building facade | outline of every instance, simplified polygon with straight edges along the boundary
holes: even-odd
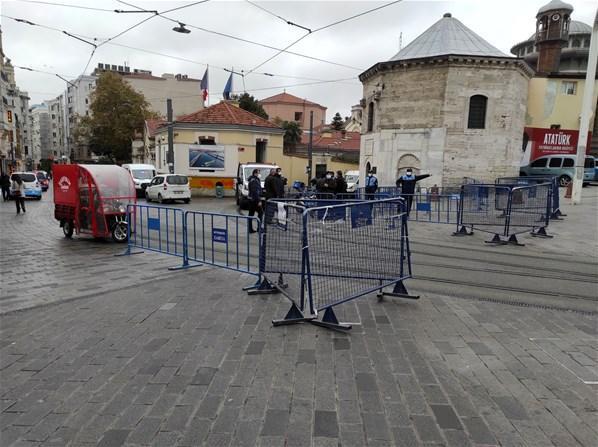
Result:
[[[40,163],[42,159],[48,160],[52,154],[52,132],[50,116],[48,108],[45,104],[36,104],[30,108],[30,114],[31,150],[30,158],[31,158],[33,167],[36,168]]]
[[[579,139],[580,117],[583,94],[586,87],[586,72],[592,28],[588,25],[571,19],[574,10],[572,6],[559,0],[553,0],[540,8],[536,16],[536,32],[526,41],[517,44],[510,50],[513,54],[523,57],[536,73],[530,81],[527,105],[526,124],[523,137],[521,165],[525,165],[544,155],[557,154],[576,154]],[[594,94],[592,115],[587,140],[588,153],[598,154],[598,120],[596,112],[598,105],[598,79],[589,88],[593,89]]]
[[[313,123],[314,128],[325,125],[326,123],[326,107],[311,101],[297,97],[288,93],[284,92],[259,101],[271,120],[292,121],[297,122],[304,131],[308,131],[310,126],[310,113],[314,112]]]
[[[518,175],[529,80],[533,72],[523,60],[503,54],[448,13],[388,61],[378,63],[360,75],[364,96],[360,104],[364,108],[361,143],[360,166],[361,181],[368,170],[376,170],[380,185],[393,185],[399,176],[408,168],[432,174],[421,185],[446,185],[460,182],[466,176],[489,181],[498,176]]]
[[[64,133],[66,134],[67,146],[66,151],[69,155],[70,161],[82,161],[91,159],[91,154],[87,142],[82,138],[76,138],[74,131],[81,118],[90,114],[91,95],[95,88],[97,78],[92,75],[82,75],[74,80],[69,82],[64,97],[66,98],[65,109],[66,120]]]
[[[50,150],[47,158],[50,159],[57,160],[62,159],[63,156],[68,157],[68,153],[66,149],[65,139],[66,139],[65,131],[64,108],[63,100],[65,96],[61,95],[52,100],[44,101],[48,109],[50,124],[50,140],[51,138]]]

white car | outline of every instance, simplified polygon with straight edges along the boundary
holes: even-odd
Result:
[[[121,166],[129,171],[133,179],[138,196],[143,196],[143,192],[150,183],[152,179],[156,174],[156,170],[153,165],[145,164],[124,164]]]
[[[24,198],[33,198],[41,201],[42,195],[42,189],[40,184],[35,173],[33,172],[13,172],[10,177],[11,183],[10,196],[14,197],[12,186],[13,181],[18,174],[23,182],[24,186]]]
[[[148,202],[155,200],[161,203],[168,201],[182,200],[185,203],[189,203],[191,199],[191,191],[189,185],[188,177],[183,175],[173,174],[163,174],[154,177],[146,188],[146,199]]]

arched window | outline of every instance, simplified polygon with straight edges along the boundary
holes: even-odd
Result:
[[[470,97],[469,109],[468,122],[468,128],[473,129],[484,129],[486,116],[487,103],[488,97],[481,95],[475,95]]]
[[[579,39],[575,38],[572,42],[572,46],[573,48],[577,48],[581,47],[581,43]]]
[[[368,108],[368,118],[367,131],[369,132],[373,131],[374,121],[374,103],[370,101]]]

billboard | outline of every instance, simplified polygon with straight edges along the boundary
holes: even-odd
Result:
[[[530,148],[530,162],[542,156],[557,154],[576,154],[579,135],[579,130],[550,129],[527,127],[524,130],[524,142],[527,141],[528,143],[527,147]],[[588,154],[591,146],[591,133],[588,133],[588,138],[586,148]]]
[[[189,170],[195,169],[203,171],[213,171],[218,170],[223,171],[225,168],[225,153],[224,146],[216,145],[190,145],[188,151]]]

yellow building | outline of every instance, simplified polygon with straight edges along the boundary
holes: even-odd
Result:
[[[191,186],[195,194],[210,195],[214,194],[216,186],[224,186],[226,196],[234,195],[234,185],[239,164],[252,162],[277,164],[285,171],[291,172],[291,157],[283,157],[283,140],[284,130],[275,124],[245,110],[239,108],[235,101],[222,101],[217,104],[190,114],[178,117],[174,123],[174,169],[176,173],[189,176]],[[168,127],[164,124],[155,131],[155,159],[156,167],[159,172],[169,172],[166,158],[168,149],[167,138]]]

